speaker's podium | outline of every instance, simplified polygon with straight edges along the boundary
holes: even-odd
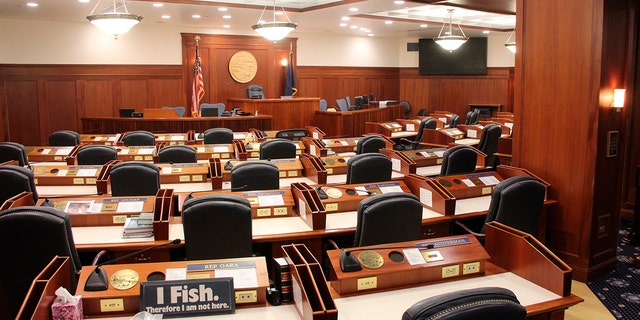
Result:
[[[108,287],[105,291],[87,291],[85,285],[90,274],[94,272],[95,266],[86,266],[82,269],[76,294],[82,296],[85,317],[104,317],[131,316],[140,311],[141,297],[141,283],[146,282],[167,280],[177,278],[174,280],[191,280],[226,277],[234,277],[235,303],[236,308],[248,306],[266,306],[266,290],[269,286],[269,281],[265,257],[248,257],[227,259],[165,262],[133,264],[117,264],[101,266],[107,272]]]

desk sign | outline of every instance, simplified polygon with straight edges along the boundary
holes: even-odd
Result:
[[[220,278],[166,281],[150,281],[141,283],[140,304],[140,310],[149,312],[153,314],[163,314],[163,317],[170,317],[197,316],[213,314],[235,313],[235,297],[232,277],[224,277]]]

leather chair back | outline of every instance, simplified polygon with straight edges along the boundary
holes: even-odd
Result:
[[[279,171],[277,166],[273,163],[260,161],[247,161],[234,165],[230,172],[231,188],[233,191],[248,190],[264,190],[279,189]]]
[[[296,158],[296,144],[289,140],[280,138],[275,138],[277,139],[268,140],[260,144],[260,159],[266,160],[273,159],[287,159]]]
[[[364,153],[351,157],[347,163],[347,173],[346,184],[352,184],[387,181],[391,180],[392,168],[392,162],[387,156],[377,153]]]
[[[295,128],[293,129],[281,130],[276,133],[275,137],[278,138],[286,139],[292,141],[297,141],[302,140],[302,138],[306,137],[309,135],[307,130],[303,128]]]
[[[460,290],[433,296],[416,303],[406,310],[402,317],[402,320],[426,320],[430,319],[449,320],[465,320],[469,319],[480,320],[524,320],[527,316],[525,307],[521,305],[519,301],[513,292],[507,289],[498,287],[480,287],[478,288]]]
[[[512,227],[535,236],[537,235],[540,217],[544,202],[546,189],[544,185],[535,178],[528,176],[516,176],[504,180],[495,187],[492,193],[490,205],[486,216],[485,223],[496,221]],[[484,234],[484,224],[480,232]]]
[[[420,239],[420,232],[421,228],[423,207],[416,196],[412,194],[401,192],[393,192],[372,196],[361,201],[358,208],[357,215],[357,223],[354,241],[354,247],[366,246],[371,245],[416,240]]]
[[[210,128],[205,131],[203,135],[203,144],[229,144],[233,143],[233,130],[226,128]]]
[[[0,243],[4,262],[0,264],[0,291],[0,305],[3,304],[1,300],[6,298],[11,319],[16,315],[30,287],[33,280],[50,261],[55,256],[68,256],[70,260],[70,281],[71,287],[67,288],[73,295],[77,284],[79,272],[82,266],[75,246],[71,230],[71,225],[68,215],[61,210],[49,207],[24,206],[10,209],[0,212]]]
[[[473,147],[463,145],[459,145],[448,149],[444,152],[440,175],[442,176],[447,175],[452,175],[470,173],[474,172],[476,168],[477,158],[477,154]]]
[[[186,200],[183,205],[182,212],[186,257],[189,260],[234,258],[241,257],[250,257],[252,253],[252,216],[250,203],[247,199],[235,195],[213,194]]]
[[[454,114],[450,118],[449,124],[449,128],[456,128],[460,121],[460,117],[459,116]]]
[[[467,125],[470,125],[472,120],[473,111],[468,111],[466,114],[465,119],[465,123],[463,124]]]
[[[328,105],[326,100],[324,99],[320,99],[319,104],[319,110],[322,111],[327,111]]]
[[[428,117],[421,120],[417,135],[416,136],[414,140],[414,142],[420,142],[422,141],[423,129],[436,129],[437,127],[437,122],[433,117]]]
[[[116,164],[112,167],[110,175],[111,187],[111,194],[114,196],[155,196],[160,187],[160,177],[159,168],[152,163],[131,161],[129,162],[121,162]]]
[[[34,173],[29,169],[23,167],[11,165],[0,166],[0,184],[0,205],[10,198],[19,194],[22,192],[32,192],[33,194],[34,201],[38,201],[38,196],[34,180]]]
[[[0,142],[0,163],[3,162],[14,160],[18,161],[20,166],[25,166],[29,165],[29,161],[27,157],[27,153],[25,148],[22,144],[14,142]]]
[[[77,160],[78,165],[103,165],[109,161],[118,159],[117,150],[113,147],[105,145],[87,145],[80,148],[76,154]]]
[[[382,137],[375,135],[368,135],[370,136],[365,136],[359,139],[357,143],[356,150],[356,154],[371,153],[378,153],[380,149],[386,148],[386,141]]]
[[[262,86],[253,84],[255,85],[249,85],[246,89],[246,98],[251,99],[263,99],[265,98],[264,93],[264,89]]]
[[[480,140],[478,144],[478,150],[486,154],[487,155],[486,160],[487,165],[495,168],[497,160],[494,154],[498,151],[499,138],[502,134],[502,129],[499,125],[495,124],[488,124],[483,128],[482,133]]]
[[[50,146],[74,146],[80,144],[80,136],[77,132],[69,130],[60,130],[54,132],[49,136],[48,140]]]
[[[472,112],[471,117],[468,124],[471,125],[477,124],[479,122],[479,118],[480,114],[479,109],[478,111],[477,109]]]
[[[346,99],[336,99],[336,103],[340,111],[348,111],[348,105]]]
[[[217,109],[217,116],[222,116],[225,111],[226,107],[224,103],[202,103],[200,106],[200,114],[204,116],[211,116],[216,113],[211,113],[204,110],[211,109]]]
[[[174,145],[172,146],[167,146],[163,148],[158,151],[158,163],[197,163],[197,156],[196,149],[190,146],[184,145]]]
[[[123,142],[125,146],[155,146],[155,137],[153,133],[147,131],[141,130],[126,132],[123,138]]]

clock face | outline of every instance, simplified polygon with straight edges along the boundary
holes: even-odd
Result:
[[[138,283],[139,279],[139,275],[136,271],[129,269],[124,269],[116,271],[110,278],[110,283],[113,288],[121,290],[125,290],[129,289],[133,287]]]

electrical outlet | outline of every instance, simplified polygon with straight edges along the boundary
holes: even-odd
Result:
[[[463,264],[463,272],[462,270],[463,275],[476,273],[480,272],[480,262],[469,262],[471,263],[467,263]]]
[[[459,265],[453,265],[449,266],[443,266],[442,269],[442,278],[446,278],[451,277],[458,276],[460,272],[459,267]]]
[[[248,290],[246,291],[235,291],[235,300],[237,304],[244,303],[252,303],[257,302],[257,292],[254,290]]]

